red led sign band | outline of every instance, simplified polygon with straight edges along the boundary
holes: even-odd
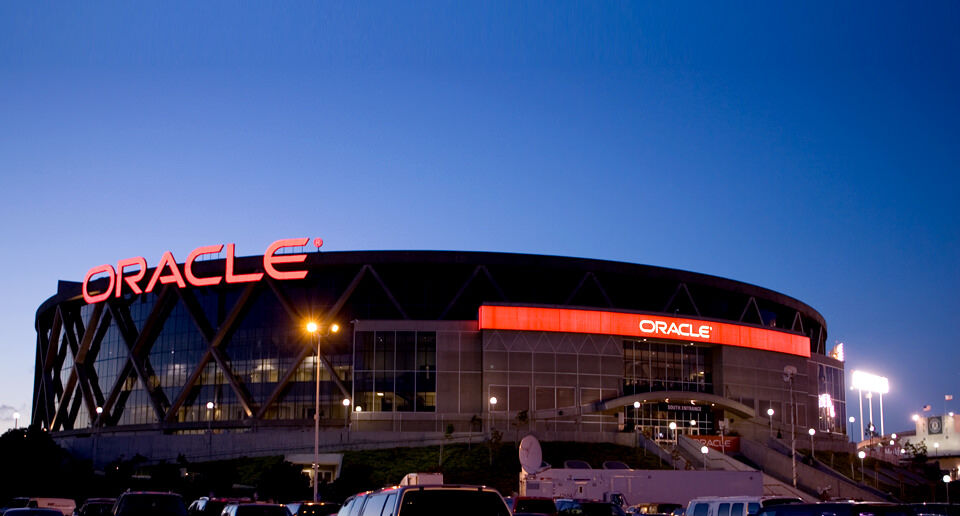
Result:
[[[810,343],[807,337],[780,331],[741,325],[693,319],[618,312],[532,307],[482,305],[479,311],[479,329],[580,333],[657,338],[726,345],[786,353],[806,357],[810,357]]]

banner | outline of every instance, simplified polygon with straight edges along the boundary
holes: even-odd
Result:
[[[722,447],[721,444],[721,435],[688,435],[689,438],[703,445],[707,446],[718,451],[724,451],[728,453],[733,452],[735,453],[740,451],[740,441],[739,437],[723,436]]]

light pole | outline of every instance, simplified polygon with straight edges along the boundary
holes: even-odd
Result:
[[[774,409],[772,408],[768,408],[766,412],[768,416],[770,433],[770,437],[773,438],[773,433],[772,420],[774,413]]]
[[[212,458],[212,426],[213,410],[215,406],[214,401],[208,401],[206,404],[207,413],[208,429],[208,457]]]
[[[784,367],[783,379],[789,386],[789,391],[791,411],[791,453],[792,475],[792,484],[795,489],[797,485],[795,441],[796,435],[796,405],[793,396],[793,389],[794,377],[797,373],[797,368],[789,365]]]
[[[934,448],[935,457],[938,457],[938,452],[939,446],[940,446],[938,442],[936,442],[933,444]]]
[[[635,425],[634,423],[635,444],[635,448],[639,446],[639,428],[638,424],[639,418],[638,412],[641,405],[639,401],[633,402]]]
[[[498,402],[497,398],[494,396],[489,397],[489,407],[488,411],[489,415],[489,430],[492,438],[495,422],[493,412]]]
[[[701,447],[700,451],[703,456],[704,470],[705,472],[707,469],[707,457],[709,452],[709,448],[705,445]]]
[[[860,460],[861,464],[861,483],[865,482],[864,481],[864,461],[866,454],[863,450],[859,451],[857,455]]]
[[[674,449],[676,448],[677,442],[677,426],[676,422],[671,421],[668,426],[670,430],[674,432]],[[676,461],[671,455],[671,461],[675,470],[677,468]]]
[[[951,480],[951,478],[949,474],[947,474],[942,477],[942,481],[943,481],[945,485],[946,497],[947,505],[951,504],[950,503],[949,491],[949,487]]]
[[[20,412],[14,412],[13,414],[14,422],[15,420],[14,429],[20,428],[19,427]]]
[[[855,417],[851,416],[847,419],[850,424],[850,435],[851,441],[854,437],[853,436],[854,428],[853,424],[855,423],[856,419]]]
[[[727,421],[725,419],[722,419],[718,422],[718,426],[720,430],[721,440],[721,453],[725,455],[725,437],[724,435]]]
[[[321,355],[321,342],[324,335],[319,331],[321,327],[315,322],[311,321],[306,324],[306,330],[311,334],[316,335],[315,390],[314,431],[315,429],[314,444],[314,458],[312,466],[313,476],[313,502],[318,501],[318,495],[319,443],[319,416],[320,382],[319,370]],[[332,333],[337,333],[339,330],[339,325],[335,323],[329,326],[327,334]],[[349,407],[349,399],[344,398],[344,407]],[[349,409],[347,412],[347,425],[349,422]]]
[[[814,442],[814,437],[816,433],[816,431],[813,427],[808,430],[808,434],[810,435],[811,449],[811,457],[813,458],[815,457]]]
[[[92,464],[95,470],[99,448],[98,444],[99,438],[98,433],[99,435],[100,417],[103,412],[103,408],[100,406],[98,406],[94,409],[97,415],[93,425],[94,429],[94,451],[92,459]],[[19,414],[14,414],[17,416]]]

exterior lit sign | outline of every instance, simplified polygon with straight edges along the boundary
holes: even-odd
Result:
[[[479,329],[560,332],[659,338],[692,342],[718,344],[787,353],[806,357],[810,357],[810,342],[808,337],[783,331],[750,326],[693,319],[633,313],[520,306],[482,305],[479,311]]]
[[[137,294],[152,292],[158,283],[166,285],[175,283],[179,288],[185,288],[188,284],[195,287],[219,285],[222,281],[230,284],[260,281],[263,277],[265,272],[235,273],[235,243],[226,244],[226,255],[223,275],[198,277],[193,270],[194,263],[201,256],[221,253],[224,248],[223,244],[198,247],[191,252],[184,263],[182,273],[171,251],[164,252],[145,287],[140,287],[148,271],[147,261],[142,257],[129,258],[118,261],[116,270],[110,263],[94,267],[87,272],[82,285],[83,299],[89,304],[101,302],[111,297],[120,297],[127,291]],[[268,246],[263,256],[263,269],[268,276],[277,280],[302,279],[307,276],[307,270],[279,270],[276,266],[280,264],[303,263],[306,259],[306,254],[276,254],[282,248],[307,246],[310,238],[299,238],[278,240]],[[88,287],[92,278],[101,274],[107,274],[108,288],[98,293],[91,293]],[[312,242],[318,249],[323,243],[322,239],[318,238]],[[132,270],[128,275],[124,273],[128,270]]]

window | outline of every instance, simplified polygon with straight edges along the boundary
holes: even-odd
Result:
[[[353,388],[356,404],[366,412],[436,412],[437,377],[436,358],[436,332],[390,331],[371,332],[357,332],[353,362],[355,374]]]

